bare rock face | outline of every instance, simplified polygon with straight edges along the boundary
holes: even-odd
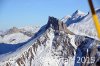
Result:
[[[66,24],[56,18],[52,17],[49,16],[49,21],[48,19],[47,27],[52,27],[56,32],[59,31],[63,31],[68,34],[72,34],[73,36],[74,32],[73,34],[69,29],[68,31]]]

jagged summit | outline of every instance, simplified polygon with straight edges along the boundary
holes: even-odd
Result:
[[[83,35],[88,36],[93,38],[98,39],[96,30],[95,29],[94,23],[92,17],[90,10],[86,15],[81,18],[79,17],[80,18],[75,18],[73,22],[73,19],[69,21],[67,19],[66,23],[68,27],[69,30],[78,35]],[[97,15],[98,15],[99,20],[100,22],[100,8],[96,8],[95,10]],[[86,29],[87,28],[89,29]]]
[[[56,31],[63,31],[67,33],[68,34],[75,34],[73,33],[67,29],[67,27],[65,23],[58,19],[54,17],[49,16],[48,23],[47,22],[47,27],[51,27]]]
[[[77,10],[72,14],[75,15],[77,14],[84,15],[85,13],[79,10]]]
[[[82,17],[86,15],[85,13],[79,10],[77,10],[72,14],[72,18],[78,19],[76,18]]]

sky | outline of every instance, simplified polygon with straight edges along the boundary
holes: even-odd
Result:
[[[0,0],[0,30],[3,30],[8,29],[14,26],[17,27],[22,27],[31,25],[35,26],[34,25],[42,26],[47,23],[48,19],[48,16],[53,16],[59,19],[60,19],[67,15],[72,15],[72,12],[73,14],[76,10],[80,10],[86,13],[89,11],[90,11],[87,0]],[[94,2],[96,6],[96,9],[99,5],[98,0],[94,0]]]

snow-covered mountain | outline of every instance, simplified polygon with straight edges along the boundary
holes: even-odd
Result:
[[[81,17],[85,16],[85,13],[79,10],[76,10],[75,13],[72,14],[72,18],[73,20],[83,18]]]
[[[30,37],[26,35],[25,35],[22,33],[12,33],[14,34],[5,35],[2,39],[2,43],[15,44],[27,41],[29,38],[30,40]]]
[[[99,57],[100,57],[99,46],[100,42],[99,41],[92,38],[91,38],[84,36],[75,35],[74,33],[67,29],[67,28],[66,24],[59,20],[53,17],[49,17],[48,23],[42,27],[40,29],[34,36],[27,41],[23,43],[15,44],[12,45],[8,44],[1,43],[0,46],[0,66],[96,66],[97,62],[100,60]],[[85,59],[87,60],[83,63],[84,62],[78,59],[79,58],[85,58],[83,57],[87,58],[88,57],[89,59]],[[91,61],[90,57],[91,58],[93,59]],[[88,60],[88,64],[87,62]]]
[[[5,32],[1,31],[0,38],[0,43],[4,43],[13,44],[21,43],[26,41],[32,37],[37,31],[38,33],[39,27],[33,26],[35,27],[31,26],[25,26],[27,27],[23,27],[19,28],[13,27],[10,29],[6,31]]]
[[[79,10],[77,11],[70,17],[69,20],[67,20],[65,19],[66,20],[65,22],[66,22],[67,25],[69,30],[70,30],[76,34],[78,35],[85,35],[85,36],[88,36],[93,38],[99,39],[97,38],[97,33],[95,29],[94,23],[92,19],[92,16],[90,12],[88,14],[85,15],[84,13],[81,12],[79,13]],[[99,19],[100,20],[100,9],[96,9],[97,15],[98,15]],[[78,13],[79,13],[79,14]],[[63,20],[64,20],[64,19]]]
[[[37,26],[24,26],[26,27],[16,28],[18,27],[13,27],[5,32],[7,34],[20,33],[22,33],[26,35],[32,37],[30,36],[34,36],[32,35],[37,32],[39,29],[39,27]]]
[[[61,21],[65,22],[69,20],[70,20],[71,16],[69,15],[66,16],[61,19]]]
[[[23,30],[27,32],[30,32],[35,33],[40,29],[39,26],[24,26],[26,27],[21,27],[18,29]]]
[[[72,25],[70,24],[77,23],[79,21],[81,21],[84,17],[85,19],[86,14],[83,12],[79,10],[76,10],[71,16],[69,15],[62,18],[61,21],[66,22],[68,27],[70,25]]]
[[[3,31],[0,31],[0,35],[4,34],[3,33]]]

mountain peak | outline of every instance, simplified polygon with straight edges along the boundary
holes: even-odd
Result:
[[[54,29],[56,31],[63,31],[69,34],[74,34],[68,30],[66,24],[62,22],[63,21],[56,19],[58,18],[50,17],[50,15],[48,21],[47,25],[48,29],[50,27]]]
[[[76,10],[72,15],[72,17],[83,16],[85,15],[85,13],[79,10]]]
[[[72,14],[72,18],[75,19],[81,18],[85,16],[86,14],[83,12],[79,10],[77,10]]]
[[[75,13],[78,14],[85,14],[85,13],[79,10],[76,10]]]

